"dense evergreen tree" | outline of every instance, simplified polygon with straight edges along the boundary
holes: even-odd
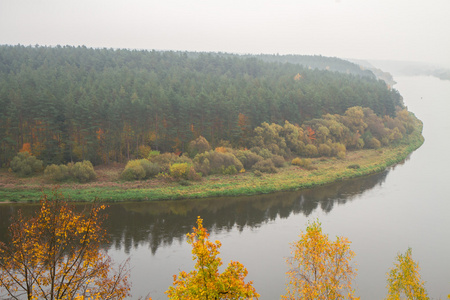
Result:
[[[284,125],[286,120],[292,124],[300,124],[327,114],[344,114],[349,107],[358,106],[370,108],[378,117],[395,117],[396,107],[403,107],[401,96],[367,72],[357,73],[353,64],[335,58],[291,56],[260,56],[252,57],[227,54],[97,49],[65,46],[48,47],[0,46],[0,162],[6,165],[25,144],[30,144],[31,153],[48,164],[87,160],[97,164],[118,161],[123,162],[136,157],[140,146],[145,145],[160,151],[186,151],[189,142],[203,135],[214,147],[222,140],[229,140],[233,146],[245,146],[255,128],[266,122]],[[299,63],[303,60],[316,63]],[[376,124],[367,125],[375,128]]]

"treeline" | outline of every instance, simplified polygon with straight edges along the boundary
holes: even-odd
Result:
[[[377,77],[372,70],[361,68],[358,64],[345,60],[334,57],[326,57],[318,55],[274,55],[260,54],[258,55],[244,55],[244,57],[254,57],[262,60],[268,62],[275,62],[295,64],[302,65],[309,69],[314,69],[325,70],[368,77],[374,79]]]
[[[138,157],[139,147],[148,146],[161,152],[186,151],[188,143],[200,136],[205,137],[214,147],[226,139],[234,148],[245,147],[255,128],[265,122],[284,125],[285,121],[300,125],[326,114],[344,114],[348,108],[355,106],[368,107],[379,117],[387,116],[395,117],[397,107],[403,107],[402,99],[397,91],[388,89],[384,83],[367,76],[357,76],[308,68],[297,64],[274,62],[265,62],[258,58],[206,53],[169,52],[102,49],[91,49],[84,47],[48,47],[0,46],[0,162],[7,166],[19,150],[28,150],[46,164],[88,160],[95,165],[113,161],[122,162]]]

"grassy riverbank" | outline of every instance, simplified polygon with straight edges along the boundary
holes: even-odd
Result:
[[[118,179],[123,166],[107,167],[102,167],[95,171],[99,174],[97,182],[86,184],[68,183],[59,185],[59,189],[66,197],[76,201],[91,201],[97,199],[104,201],[117,201],[134,200],[139,201],[227,196],[249,195],[308,188],[346,179],[369,175],[382,171],[391,166],[404,160],[409,154],[422,145],[423,139],[421,129],[410,135],[398,145],[374,150],[349,151],[345,159],[327,158],[320,158],[312,159],[314,170],[306,170],[293,165],[281,169],[275,174],[265,174],[259,177],[250,172],[229,176],[210,176],[203,179],[199,182],[172,182],[161,179],[131,182],[123,182]],[[38,200],[44,192],[49,192],[56,185],[47,183],[42,175],[31,178],[18,179],[6,170],[0,170],[0,202],[11,202],[34,201]]]

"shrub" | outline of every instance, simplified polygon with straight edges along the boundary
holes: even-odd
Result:
[[[345,157],[346,149],[345,145],[341,143],[333,143],[331,146],[332,152],[331,150],[331,155],[339,157],[338,153],[342,152],[341,154],[341,157],[343,152],[344,157]]]
[[[250,169],[254,166],[253,165],[260,161],[264,159],[263,157],[249,150],[240,150],[236,152],[236,158],[242,163],[244,168],[246,169]]]
[[[236,167],[233,165],[231,165],[226,168],[224,168],[222,173],[225,175],[233,175],[237,173]]]
[[[211,151],[196,155],[193,161],[195,165],[195,169],[200,172],[204,175],[215,174],[223,174],[223,170],[227,168],[232,165],[235,166],[235,170],[241,170],[243,167],[242,163],[231,153],[224,153],[216,152],[211,150]]]
[[[192,165],[190,165],[188,171],[187,175],[187,179],[191,181],[200,181],[202,176],[202,174],[198,172],[197,173]]]
[[[312,144],[308,144],[307,146],[306,144],[304,151],[306,156],[309,157],[317,157],[318,155],[318,150],[316,146]]]
[[[373,149],[377,149],[381,147],[381,142],[377,139],[373,137],[368,141],[367,146],[367,147]]]
[[[295,158],[291,161],[292,166],[293,165],[295,165],[300,166],[301,162],[301,158],[297,158],[299,157]]]
[[[294,158],[291,163],[305,169],[310,170],[315,169],[313,166],[311,159],[306,158],[300,159],[302,158]]]
[[[203,153],[212,149],[209,143],[203,136],[199,136],[198,138],[188,143],[187,151],[190,157],[192,158],[199,154]]]
[[[346,153],[347,152],[341,151],[337,153],[337,158],[342,159],[344,159],[346,157]]]
[[[32,175],[34,173],[41,172],[43,169],[43,162],[30,154],[29,152],[25,151],[26,152],[21,152],[16,155],[11,161],[10,166],[13,172],[23,177]]]
[[[146,173],[144,168],[141,163],[140,160],[131,160],[126,164],[125,168],[119,177],[123,180],[129,181],[136,180],[141,180],[145,178],[146,177]]]
[[[282,156],[278,155],[273,155],[273,157],[271,159],[275,166],[275,167],[280,168],[285,166],[286,165],[286,161],[285,160]]]
[[[146,159],[141,159],[137,160],[131,160],[128,162],[120,176],[122,180],[130,181],[135,180],[140,180],[156,176],[160,171],[160,167],[155,163],[150,162]]]
[[[170,175],[175,179],[182,179],[182,178],[186,179],[188,174],[188,171],[190,166],[186,163],[175,163],[170,166]]]
[[[255,170],[259,171],[263,173],[276,173],[277,171],[277,170],[274,164],[271,159],[267,159],[260,161],[254,165],[252,169]]]
[[[64,165],[59,165],[53,164],[51,165],[46,167],[44,173],[44,175],[47,179],[48,180],[56,182],[60,182],[66,180],[70,178],[69,170],[68,166]]]
[[[156,163],[159,167],[161,172],[169,173],[170,171],[170,166],[175,163],[185,163],[192,164],[192,160],[188,157],[184,156],[179,156],[173,153],[165,153],[163,154],[157,155],[148,160],[151,161],[149,162]]]
[[[149,160],[145,159],[144,159],[139,160],[139,161],[145,172],[145,178],[149,178],[154,177],[160,172],[160,168],[158,164],[150,162]]]
[[[90,161],[85,160],[82,162],[78,162],[73,165],[69,170],[70,173],[77,181],[85,183],[96,179],[96,174],[92,164]]]
[[[331,147],[325,144],[320,144],[318,148],[318,152],[320,156],[331,156],[332,151]]]
[[[268,159],[272,157],[273,155],[271,151],[267,149],[261,149],[258,153],[259,155],[265,159]]]

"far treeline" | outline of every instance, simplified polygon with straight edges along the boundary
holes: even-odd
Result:
[[[349,149],[366,147],[373,148],[398,140],[411,130],[412,119],[404,108],[401,96],[367,71],[358,72],[356,65],[336,58],[291,56],[259,56],[251,57],[227,54],[99,49],[66,46],[48,47],[0,46],[0,164],[7,167],[17,152],[26,150],[47,165],[88,160],[95,165],[126,161],[139,158],[139,149],[150,149],[162,152],[187,152],[189,143],[203,136],[213,147],[224,146],[240,149],[256,147],[268,149],[271,153],[286,157],[291,154],[301,156],[336,155],[345,150],[338,143]],[[311,62],[306,65],[297,64],[303,60]]]

